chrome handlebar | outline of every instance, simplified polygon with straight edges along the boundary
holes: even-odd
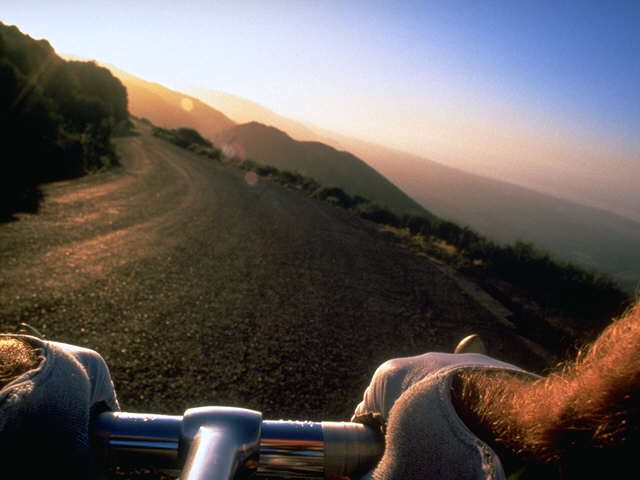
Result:
[[[334,480],[359,477],[375,466],[383,452],[384,444],[381,434],[361,424],[345,422],[275,421],[262,419],[261,413],[251,410],[229,407],[202,407],[187,410],[183,416],[174,416],[117,412],[107,412],[99,415],[93,427],[98,456],[104,464],[124,466],[143,466],[182,471],[182,480],[231,479],[238,474],[254,472],[259,476],[290,478],[324,478]]]

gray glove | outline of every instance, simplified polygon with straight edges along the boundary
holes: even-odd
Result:
[[[505,477],[498,458],[490,448],[469,431],[457,415],[451,401],[450,392],[452,379],[457,371],[466,368],[476,368],[520,370],[516,367],[480,354],[458,354],[428,353],[423,355],[387,361],[377,369],[365,393],[362,401],[355,410],[352,420],[375,426],[380,426],[385,432],[386,447],[382,461],[364,478],[404,480],[435,478],[439,480],[454,479],[499,479]]]
[[[51,342],[28,336],[10,335],[25,340],[36,349],[40,362],[37,367],[24,373],[0,390],[0,449],[3,455],[23,478],[43,478],[60,474],[65,478],[90,478],[94,474],[90,445],[90,421],[92,414],[102,410],[115,410],[119,408],[115,392],[106,363],[98,353],[88,349],[56,342]]]

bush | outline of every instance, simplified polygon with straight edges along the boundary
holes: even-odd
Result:
[[[152,126],[152,133],[153,135],[169,141],[182,148],[189,149],[198,153],[209,150],[214,148],[212,143],[208,140],[202,137],[196,129],[182,127],[177,129],[168,129],[156,126]]]
[[[312,195],[316,192],[321,188],[321,186],[315,179],[308,177],[304,177],[304,179],[300,186],[307,194]]]
[[[337,205],[343,208],[348,209],[353,208],[356,204],[350,195],[349,195],[340,188],[338,187],[327,187],[319,189],[319,190],[313,195],[322,200],[328,201]]]
[[[246,159],[240,164],[239,168],[246,171],[254,171],[256,170],[258,166],[256,162],[255,161],[250,159]]]
[[[359,195],[356,195],[352,197],[353,204],[353,208],[357,208],[358,206],[370,203],[369,199],[366,198]]]
[[[280,170],[278,174],[275,179],[279,183],[285,185],[289,185],[297,187],[303,184],[305,179],[302,175],[296,172],[292,172],[287,170]]]
[[[268,165],[258,165],[255,170],[258,175],[265,177],[273,175],[277,175],[280,171],[275,167]]]
[[[554,261],[549,254],[526,242],[517,242],[512,245],[502,246],[488,245],[484,252],[489,270],[495,275],[508,281],[524,291],[541,304],[583,321],[586,328],[601,327],[597,322],[620,314],[629,301],[628,297],[607,277],[569,263]]]
[[[184,147],[188,147],[190,145],[197,145],[212,148],[213,146],[211,142],[200,135],[198,131],[192,128],[186,128],[182,127],[184,128],[179,128],[173,131],[176,139],[176,143],[180,146]]]
[[[432,222],[428,219],[422,216],[414,215],[405,215],[402,219],[402,225],[407,228],[408,228],[411,233],[415,235],[429,235],[432,231]]]
[[[222,161],[222,151],[216,147],[212,146],[205,154],[208,158],[218,161]]]
[[[359,212],[360,217],[374,222],[380,224],[388,225],[396,227],[401,227],[401,221],[394,213],[375,204],[369,203],[362,207]]]

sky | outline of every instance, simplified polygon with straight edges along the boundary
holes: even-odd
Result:
[[[611,210],[640,221],[640,43],[640,0],[529,0],[315,1],[311,0],[233,1],[69,1],[1,0],[0,21],[16,25],[34,38],[47,38],[58,52],[96,59],[174,89],[196,86],[225,91],[257,102],[283,115],[348,135],[386,145],[485,176],[495,177]]]

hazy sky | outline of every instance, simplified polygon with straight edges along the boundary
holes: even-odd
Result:
[[[318,1],[90,1],[63,1],[1,0],[0,19],[37,38],[48,38],[58,52],[94,58],[139,76],[175,88],[201,86],[229,92],[260,103],[282,114],[343,133],[402,149],[480,174],[498,177],[606,207],[640,219],[640,33],[640,0],[564,0]]]

